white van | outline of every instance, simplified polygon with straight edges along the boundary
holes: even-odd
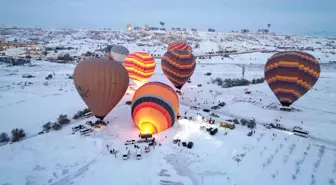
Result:
[[[142,159],[142,153],[141,149],[137,149],[136,152],[136,157],[138,160]]]
[[[129,149],[126,149],[123,154],[122,157],[124,160],[128,160],[129,159],[130,151]]]

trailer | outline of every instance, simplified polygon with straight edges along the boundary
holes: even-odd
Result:
[[[86,136],[90,134],[90,133],[94,131],[90,128],[89,129],[85,129],[80,131],[80,133],[82,136]]]

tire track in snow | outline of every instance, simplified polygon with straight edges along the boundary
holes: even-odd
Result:
[[[73,184],[70,181],[75,178],[80,176],[81,175],[85,172],[89,170],[89,166],[95,162],[97,157],[100,153],[95,157],[94,158],[94,159],[89,162],[77,170],[77,171],[72,173],[72,174],[67,175],[61,179],[56,182],[55,182],[50,185],[60,185]]]

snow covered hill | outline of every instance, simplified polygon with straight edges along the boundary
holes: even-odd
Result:
[[[130,88],[115,109],[105,118],[112,123],[100,130],[96,130],[89,136],[84,137],[77,134],[72,134],[71,128],[94,118],[88,118],[84,120],[71,120],[70,124],[57,131],[36,135],[42,129],[42,125],[49,121],[56,121],[57,115],[66,114],[71,117],[78,111],[86,107],[74,87],[71,77],[76,63],[57,64],[45,61],[32,60],[31,65],[23,66],[14,66],[0,65],[0,131],[9,133],[14,128],[24,128],[28,138],[19,142],[0,146],[0,185],[42,184],[59,185],[126,184],[194,185],[221,184],[243,185],[248,184],[312,184],[335,184],[336,176],[336,137],[334,133],[336,129],[336,82],[335,78],[336,66],[329,61],[336,61],[334,38],[225,33],[200,33],[196,35],[171,32],[130,33],[119,31],[65,30],[31,30],[17,29],[7,34],[6,39],[30,41],[34,38],[40,47],[62,46],[76,48],[57,52],[50,52],[46,57],[56,56],[62,53],[68,53],[72,56],[79,56],[88,51],[103,55],[101,51],[107,44],[119,43],[125,46],[131,51],[147,51],[154,55],[163,55],[169,40],[186,39],[194,48],[195,55],[224,50],[249,51],[253,49],[276,50],[280,51],[301,49],[319,58],[321,64],[321,76],[314,88],[292,105],[298,111],[290,112],[281,112],[278,101],[266,83],[230,88],[223,88],[211,82],[217,78],[241,78],[242,64],[246,64],[245,78],[250,80],[264,76],[264,64],[273,53],[264,53],[258,52],[224,57],[220,56],[197,60],[197,67],[191,79],[183,88],[183,95],[180,101],[180,115],[192,116],[196,121],[180,120],[170,129],[155,136],[159,144],[148,153],[143,153],[142,160],[136,160],[134,147],[130,146],[131,156],[129,160],[122,160],[122,154],[125,149],[124,141],[138,138],[138,131],[134,125],[130,113],[130,106],[124,102],[132,99],[133,92]],[[200,126],[209,124],[197,120],[200,115],[210,117],[209,113],[202,112],[203,108],[209,109],[220,101],[227,103],[222,109],[210,111],[219,115],[214,126],[219,128],[217,135],[211,136],[205,131],[200,130]],[[254,136],[246,136],[250,129],[240,124],[233,131],[219,127],[219,122],[235,118],[255,119],[258,124]],[[309,131],[311,138],[302,138],[283,131],[266,129],[262,124],[274,122],[274,119],[280,119],[281,124],[289,128],[299,126]],[[157,68],[150,81],[158,81],[171,85],[162,72],[159,58]],[[175,137],[187,142],[194,141],[194,147],[190,149],[172,143]],[[15,55],[21,51],[25,52],[24,47],[5,51],[7,55]],[[113,148],[118,151],[116,157],[108,151]],[[200,106],[200,110],[191,110],[189,106]],[[53,75],[53,79],[45,80],[49,74]],[[246,87],[252,94],[244,94]],[[26,75],[32,75],[32,78],[22,78]],[[211,72],[211,76],[205,76],[206,72]],[[144,148],[145,144],[139,144],[140,148]]]

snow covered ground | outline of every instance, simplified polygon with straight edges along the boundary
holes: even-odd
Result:
[[[213,112],[219,115],[215,126],[219,128],[218,135],[212,136],[198,128],[206,123],[196,121],[180,120],[170,129],[155,136],[161,146],[157,146],[148,153],[143,153],[143,160],[135,160],[135,149],[131,148],[131,158],[126,161],[120,157],[125,148],[124,141],[137,138],[138,132],[131,119],[130,107],[124,103],[132,98],[130,89],[117,106],[106,118],[112,123],[100,130],[95,130],[91,136],[83,137],[78,134],[72,135],[71,127],[84,124],[86,120],[75,121],[58,131],[54,131],[41,135],[35,135],[41,130],[44,123],[55,120],[59,114],[68,114],[69,118],[76,112],[86,107],[74,88],[72,79],[67,78],[73,73],[76,64],[59,64],[42,61],[33,61],[31,66],[20,66],[10,67],[0,64],[0,115],[1,119],[0,130],[8,133],[14,128],[24,128],[28,138],[16,143],[0,146],[0,185],[43,184],[60,185],[123,184],[127,185],[132,184],[189,185],[224,184],[241,185],[248,184],[317,184],[335,184],[336,176],[336,137],[334,133],[336,129],[336,95],[335,64],[322,64],[321,76],[314,88],[292,105],[300,111],[290,112],[279,111],[279,103],[266,83],[241,87],[223,88],[210,82],[217,78],[241,78],[241,64],[246,64],[245,79],[262,78],[264,65],[272,53],[250,53],[252,54],[231,55],[230,58],[214,57],[210,59],[199,59],[191,83],[187,83],[183,88],[184,97],[180,99],[180,113],[196,117],[198,113],[209,118],[209,114],[188,108],[193,105],[207,109],[221,101],[226,102],[226,106]],[[302,37],[292,36],[290,40],[284,40],[284,36],[240,35],[228,33],[200,33],[200,49],[195,49],[194,53],[203,53],[218,50],[218,44],[240,51],[247,51],[253,48],[274,50],[274,45],[280,44],[292,47],[305,47],[310,43],[316,48],[331,42],[326,38]],[[72,54],[99,49],[99,44],[109,42],[85,39],[72,39],[87,36],[82,32],[76,32],[62,40],[58,37],[52,39],[57,45],[61,42],[68,46],[82,48]],[[246,136],[250,129],[240,124],[232,131],[219,127],[218,122],[234,118],[253,118],[257,120],[256,134],[251,137]],[[272,122],[279,118],[285,127],[300,126],[309,131],[312,138],[301,138],[290,133],[266,129],[260,124]],[[148,51],[152,53],[163,54],[165,44],[150,47],[127,43],[121,40],[132,51]],[[312,54],[320,58],[321,64],[336,60],[334,55],[325,52],[335,52],[335,49],[316,49]],[[158,58],[156,72],[149,81],[160,81],[171,85],[162,73]],[[173,138],[194,142],[194,149],[189,149],[172,143]],[[117,156],[111,155],[105,145],[118,151]],[[249,95],[244,94],[245,87],[253,92]],[[29,74],[36,77],[28,79],[21,76]],[[154,34],[146,37],[156,37],[150,43],[159,41]],[[44,79],[49,74],[53,74],[53,78],[49,80]],[[130,37],[128,32],[117,37]],[[208,72],[212,72],[212,76],[204,76]],[[112,42],[119,42],[115,37]],[[140,37],[136,42],[143,42]],[[145,145],[139,144],[142,149]]]

